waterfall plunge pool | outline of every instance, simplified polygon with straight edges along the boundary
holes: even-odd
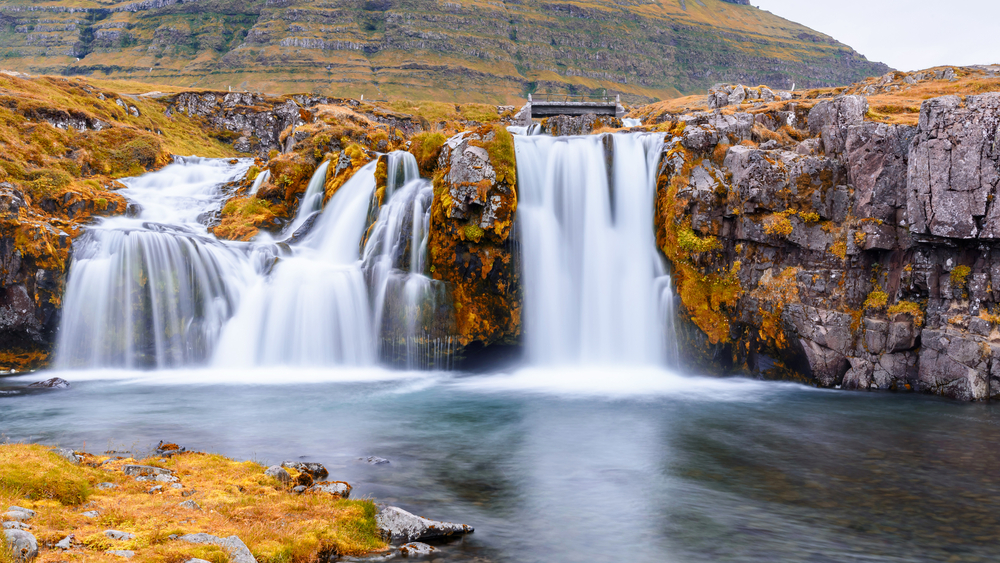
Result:
[[[367,496],[430,517],[475,525],[476,533],[442,547],[436,560],[462,562],[564,562],[597,561],[660,562],[992,561],[1000,551],[1000,415],[991,404],[963,404],[922,396],[822,391],[796,385],[745,380],[686,377],[655,369],[525,369],[505,373],[405,372],[367,368],[328,370],[274,368],[254,370],[81,371],[44,373],[73,381],[70,389],[28,392],[24,387],[44,374],[0,379],[0,430],[6,440],[58,444],[92,451],[146,449],[162,438],[195,449],[268,463],[301,458],[324,462],[334,478],[352,483],[355,497]],[[371,455],[390,459],[389,465],[370,465],[358,459]]]

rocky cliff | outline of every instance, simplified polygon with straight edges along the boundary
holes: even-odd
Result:
[[[657,201],[658,242],[674,266],[675,279],[684,308],[688,363],[716,370],[750,372],[760,376],[806,380],[824,387],[922,391],[967,400],[1000,396],[1000,296],[995,289],[1000,283],[1000,210],[996,207],[1000,160],[996,145],[1000,118],[1000,93],[937,97],[922,102],[917,125],[895,124],[872,111],[866,97],[855,95],[741,106],[731,110],[653,117],[667,133]],[[908,89],[936,77],[933,73],[919,77],[886,75],[885,85],[895,80]],[[1000,90],[994,76],[967,69],[958,73],[983,77],[982,89]],[[955,83],[955,71],[937,81]]]
[[[566,2],[485,2],[478,0],[326,0],[319,2],[300,0],[125,0],[1,0],[0,5],[0,67],[27,72],[121,78],[188,87],[261,91],[275,93],[311,92],[331,96],[503,103],[521,99],[527,92],[596,95],[621,93],[627,101],[646,101],[700,91],[718,82],[766,83],[778,87],[846,84],[887,70],[827,36],[741,2],[706,0]]]

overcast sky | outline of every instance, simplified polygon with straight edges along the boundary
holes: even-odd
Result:
[[[824,33],[851,47],[871,60],[883,62],[901,71],[919,70],[940,65],[1000,64],[1000,0],[827,0],[751,0],[751,4]]]

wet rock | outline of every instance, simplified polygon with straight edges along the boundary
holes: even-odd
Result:
[[[369,456],[366,458],[358,458],[365,461],[369,464],[373,465],[377,465],[390,464],[390,460],[376,456]]]
[[[291,482],[292,479],[290,475],[285,469],[280,466],[271,466],[265,470],[265,475],[275,478],[282,482]]]
[[[411,542],[401,546],[400,551],[402,555],[409,557],[429,556],[435,552],[436,548],[424,543],[418,542]]]
[[[6,529],[4,532],[7,548],[14,560],[19,563],[26,563],[33,560],[38,556],[38,546],[36,538],[29,532],[22,530]]]
[[[313,462],[296,462],[286,461],[281,464],[281,467],[294,469],[296,471],[310,475],[313,479],[321,479],[327,477],[329,474],[327,469],[322,464]]]
[[[35,388],[62,389],[70,387],[69,381],[56,377],[43,381],[33,383],[27,386],[30,388]]]
[[[222,538],[204,533],[182,535],[177,540],[198,544],[211,544],[220,546],[228,552],[231,563],[256,563],[256,560],[243,541],[234,535],[226,538]]]
[[[186,448],[180,446],[174,443],[165,442],[160,440],[154,450],[156,455],[168,457],[186,452]]]
[[[383,535],[392,543],[407,542],[472,533],[475,529],[469,525],[437,521],[414,515],[400,508],[389,506],[381,509],[376,517],[376,523]]]
[[[308,492],[321,493],[326,493],[340,496],[342,498],[348,498],[352,489],[352,488],[348,483],[340,481],[334,482],[326,482],[317,484],[307,489]]]
[[[921,339],[921,349],[919,357],[919,378],[918,383],[922,389],[960,400],[968,401],[987,396],[987,375],[989,371],[989,352],[984,353],[983,343],[973,337],[946,331],[929,329],[922,332]]]
[[[104,532],[105,536],[111,539],[119,541],[126,541],[135,539],[135,535],[131,533],[110,529]]]
[[[611,116],[587,114],[579,116],[570,116],[566,115],[550,117],[546,122],[546,132],[554,137],[565,136],[587,135],[598,129],[606,127],[611,128],[619,128],[623,126],[621,119]]]

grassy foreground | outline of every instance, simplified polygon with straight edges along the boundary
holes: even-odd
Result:
[[[77,466],[41,445],[0,444],[0,513],[13,504],[38,512],[29,522],[40,546],[37,562],[74,561],[123,561],[107,550],[132,550],[136,555],[129,561],[175,563],[195,557],[218,563],[229,561],[229,554],[219,546],[193,544],[173,539],[169,536],[203,532],[221,537],[238,536],[249,548],[260,563],[284,563],[313,561],[332,554],[357,555],[386,548],[375,524],[376,507],[371,500],[348,500],[324,493],[293,494],[289,485],[266,475],[264,466],[253,462],[237,462],[219,455],[187,452],[167,458],[117,459],[80,454],[84,462]],[[170,483],[139,481],[122,473],[122,467],[131,463],[171,469],[183,488],[172,488]],[[133,540],[117,541],[104,536],[108,528],[134,534]],[[52,546],[70,534],[75,535],[74,547],[67,551]],[[8,551],[0,548],[0,563],[12,563]],[[201,508],[184,508],[180,503],[193,500]],[[114,483],[116,488],[101,489],[99,483]],[[83,514],[95,510],[96,518]],[[148,492],[159,485],[163,491]]]

